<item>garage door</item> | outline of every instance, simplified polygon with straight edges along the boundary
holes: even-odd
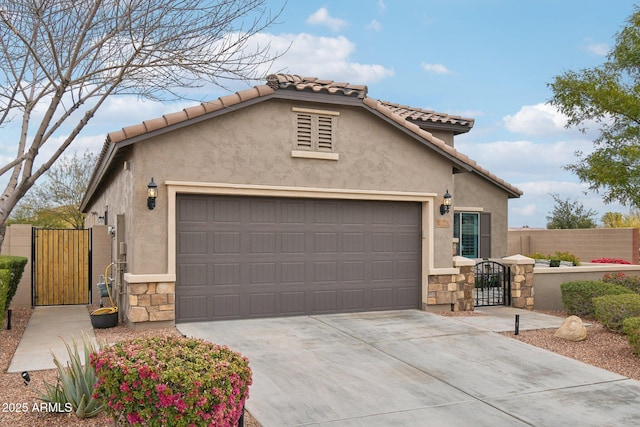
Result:
[[[420,306],[421,244],[421,204],[408,202],[394,202],[185,195],[177,195],[177,261],[176,320],[180,322],[401,309],[414,309]]]

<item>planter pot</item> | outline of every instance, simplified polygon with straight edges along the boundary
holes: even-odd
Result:
[[[97,329],[101,329],[115,327],[118,322],[118,313],[117,311],[113,313],[97,314],[92,314],[90,315],[92,326]]]

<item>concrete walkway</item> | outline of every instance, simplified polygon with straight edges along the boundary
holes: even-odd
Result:
[[[83,305],[60,306],[36,307],[30,318],[22,338],[15,353],[8,370],[9,373],[28,371],[46,370],[55,368],[52,351],[65,366],[69,359],[65,344],[65,340],[70,346],[74,337],[83,356],[82,345],[83,333],[87,335],[93,344],[96,345],[96,340],[87,307]]]
[[[520,310],[515,312],[502,308],[481,308],[487,316],[445,317],[415,310],[179,324],[178,329],[185,335],[198,337],[220,344],[225,344],[249,358],[254,378],[246,408],[264,426],[435,426],[617,426],[640,424],[640,382],[565,357],[492,332],[513,330],[515,313],[520,314],[521,329],[559,326],[562,319]]]

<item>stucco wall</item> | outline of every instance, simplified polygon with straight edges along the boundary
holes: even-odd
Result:
[[[640,275],[640,266],[636,265],[622,265],[608,264],[596,265],[592,264],[583,266],[551,268],[547,267],[534,267],[535,297],[535,308],[541,310],[553,310],[564,311],[561,295],[560,284],[571,281],[594,280],[596,281],[601,280],[604,274],[609,273],[623,272],[628,275],[632,276],[636,276]]]
[[[2,246],[2,255],[22,256],[28,258],[28,262],[26,266],[22,277],[12,301],[11,307],[30,307],[32,304],[32,265],[31,261],[32,255],[32,226],[25,224],[14,224],[7,227],[6,232],[5,239]]]
[[[134,203],[146,206],[146,186],[150,180],[150,176],[142,189],[133,187],[134,172],[136,165],[129,156],[120,161],[117,167],[117,172],[110,177],[109,185],[103,187],[102,191],[98,193],[92,204],[87,207],[87,218],[85,222],[85,227],[92,227],[96,225],[102,225],[115,227],[117,215],[124,215],[125,221],[125,228],[129,230],[132,225],[132,217],[130,213]],[[113,243],[110,247],[111,251],[110,260],[117,260],[116,248]],[[98,217],[104,215],[107,211],[106,223],[98,220]],[[126,238],[127,242],[131,241],[131,238]],[[131,256],[136,256],[132,251]],[[158,250],[163,250],[159,246]]]
[[[129,207],[135,220],[127,224],[129,252],[128,271],[135,274],[161,274],[166,272],[167,210],[167,189],[162,183],[166,181],[178,181],[267,185],[364,190],[436,192],[440,195],[447,189],[453,188],[452,164],[390,124],[386,123],[360,108],[273,100],[248,107],[135,144],[131,160],[131,180],[119,178],[113,182],[131,194]],[[339,111],[336,135],[336,147],[340,157],[338,161],[292,158],[291,152],[295,138],[295,120],[291,106]],[[435,230],[435,267],[451,267],[452,226]],[[157,207],[152,212],[146,208],[146,186],[152,176],[158,184],[159,192]],[[118,190],[111,189],[104,197],[111,215],[116,202],[110,200]],[[439,205],[434,205],[434,217]],[[123,186],[130,183],[129,189]]]
[[[454,211],[475,212],[485,212],[491,214],[491,258],[499,258],[508,255],[507,244],[508,216],[508,198],[507,193],[478,176],[470,173],[459,173],[454,176],[455,185],[453,192],[453,207]]]

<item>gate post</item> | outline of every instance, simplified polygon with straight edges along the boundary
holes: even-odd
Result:
[[[512,306],[518,308],[523,308],[529,310],[534,310],[534,277],[533,270],[535,263],[534,259],[519,254],[500,259],[503,264],[510,266],[511,296]]]

